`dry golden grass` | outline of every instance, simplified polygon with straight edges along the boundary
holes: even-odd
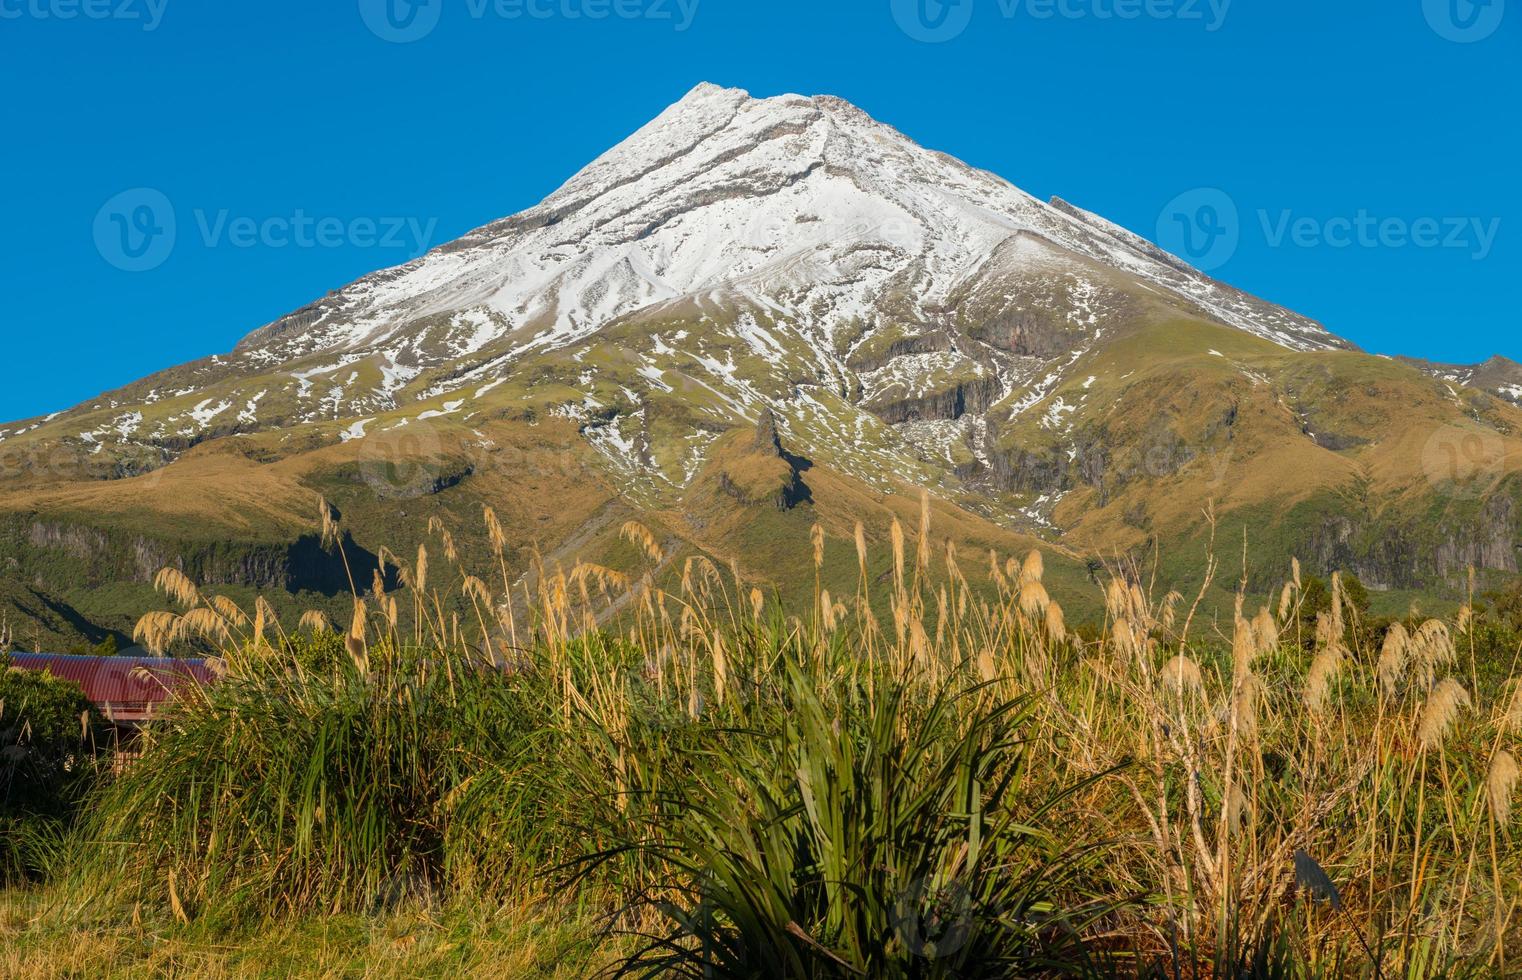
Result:
[[[586,562],[513,574],[499,548],[496,571],[477,577],[459,566],[453,528],[438,520],[406,569],[403,593],[357,595],[345,646],[355,672],[369,683],[406,644],[459,652],[462,664],[511,662],[516,675],[542,683],[554,742],[598,741],[596,772],[580,776],[611,790],[622,820],[641,821],[638,802],[673,778],[649,755],[662,736],[635,732],[651,711],[713,738],[767,687],[779,645],[795,652],[824,699],[855,691],[870,714],[890,680],[905,677],[914,696],[929,699],[948,684],[968,691],[953,725],[972,726],[989,706],[1019,700],[1033,705],[1020,736],[1039,748],[1025,777],[1032,795],[1075,786],[1059,813],[1063,833],[1110,849],[1095,886],[1113,898],[1147,896],[1103,922],[1104,938],[1150,956],[1211,960],[1282,935],[1308,970],[1360,970],[1366,948],[1376,950],[1387,971],[1416,977],[1462,966],[1499,971],[1513,968],[1522,857],[1515,845],[1517,683],[1486,689],[1448,674],[1473,634],[1433,619],[1369,645],[1338,577],[1308,636],[1299,568],[1261,599],[1238,588],[1233,614],[1219,623],[1199,613],[1220,566],[1210,561],[1196,596],[1153,594],[1145,568],[1123,568],[1103,586],[1104,628],[1075,637],[1045,584],[1050,563],[1038,553],[963,548],[966,523],[941,530],[936,504],[883,500],[886,528],[853,523],[841,534],[822,523],[799,534],[819,577],[809,606],[781,616],[736,563],[726,568],[702,555],[672,555],[658,532],[632,521],[608,525],[644,566],[629,573]],[[283,626],[265,605],[239,615],[187,581],[166,572],[158,584],[182,611],[145,616],[143,631],[171,645],[192,636],[227,643],[229,671],[257,678],[282,648]],[[441,956],[461,972],[528,970],[522,949],[484,941],[464,963],[442,944],[417,952],[405,968],[427,973]],[[135,926],[103,930],[102,950],[126,958],[207,956],[180,930],[169,929],[164,952]],[[49,962],[73,965],[71,949],[7,912],[16,972]],[[340,950],[316,944],[303,964],[318,972],[345,968]],[[824,581],[832,544],[857,577]],[[383,959],[387,946],[367,933],[352,954]],[[208,970],[239,968],[241,951],[210,956]],[[513,591],[524,592],[533,617],[513,618]],[[868,567],[867,554],[886,545],[885,571]],[[512,941],[534,947],[533,916]],[[185,914],[170,877],[169,915]],[[152,866],[144,879],[158,893],[165,880]],[[470,918],[468,934],[502,925]],[[216,898],[186,891],[190,908]],[[194,870],[199,844],[182,859]]]
[[[1514,459],[1522,450],[1522,412],[1494,398],[1458,407],[1447,390],[1413,368],[1352,352],[1297,353],[1173,315],[1143,323],[1074,374],[1126,380],[1114,389],[1101,380],[1090,403],[1107,406],[1096,422],[1103,425],[1115,468],[1125,470],[1128,482],[1106,480],[1106,494],[1082,485],[1064,497],[1054,516],[1069,542],[1082,550],[1104,555],[1145,545],[1154,531],[1168,539],[1201,527],[1200,510],[1209,501],[1223,517],[1240,508],[1271,506],[1281,513],[1319,493],[1332,492],[1367,473],[1375,498],[1393,503],[1429,487],[1429,439],[1444,426],[1475,427],[1472,417],[1485,417],[1484,437]],[[1316,432],[1355,434],[1368,444],[1341,453],[1319,445],[1304,432],[1308,423]],[[1126,513],[1144,504],[1154,527],[1144,530],[1127,524]],[[1235,411],[1228,439],[1220,416],[1228,404]],[[1196,457],[1177,472],[1169,472],[1184,452]],[[1243,370],[1272,381],[1255,384]],[[1069,405],[1083,397],[1076,391],[1068,394]]]
[[[447,911],[416,909],[374,918],[349,917],[270,925],[255,931],[231,935],[200,935],[165,922],[121,921],[61,928],[46,918],[46,893],[0,891],[0,975],[15,980],[55,980],[60,977],[199,978],[206,980],[248,980],[271,977],[394,980],[428,977],[532,978],[567,980],[595,975],[615,965],[626,944],[598,936],[596,923],[575,909],[542,898],[513,907]]]

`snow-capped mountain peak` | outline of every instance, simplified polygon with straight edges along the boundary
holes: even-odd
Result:
[[[500,323],[503,335],[528,330],[524,345],[534,348],[574,342],[619,316],[680,297],[739,287],[767,290],[785,282],[810,292],[811,315],[827,333],[832,319],[867,314],[885,280],[912,281],[918,311],[939,308],[1002,244],[1023,233],[1038,236],[1075,255],[1119,268],[1197,303],[1222,321],[1300,350],[1345,345],[1319,326],[1209,280],[1127,232],[1071,207],[1046,205],[1000,178],[928,150],[838,98],[789,96],[755,100],[743,91],[704,84],[585,168],[531,211],[486,226],[408,265],[363,279],[320,304],[321,320],[303,310],[299,325],[286,320],[251,336],[241,349],[265,348],[283,359],[324,350],[352,350],[382,343],[422,317],[471,310]],[[860,264],[851,259],[871,249],[882,260],[842,281],[839,272]]]
[[[634,419],[653,396],[685,399],[710,428],[751,421],[770,408],[782,425],[813,429],[844,455],[861,452],[869,428],[888,425],[879,459],[860,461],[857,475],[904,473],[902,455],[951,459],[965,449],[979,459],[1000,423],[1034,410],[1064,416],[1052,392],[1109,330],[1169,316],[1227,325],[1296,351],[1350,346],[1313,322],[1214,281],[1131,232],[1061,201],[1042,202],[997,176],[926,148],[839,98],[787,95],[763,99],[705,83],[598,158],[534,208],[484,226],[406,265],[375,273],[249,335],[231,354],[166,372],[64,415],[93,454],[115,443],[168,455],[214,435],[338,422],[346,440],[386,413],[470,418],[488,392],[579,418],[596,418],[587,435],[620,466],[647,467],[659,453],[604,418]]]

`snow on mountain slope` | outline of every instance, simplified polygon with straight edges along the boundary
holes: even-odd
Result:
[[[514,335],[522,350],[559,345],[584,337],[612,319],[662,301],[745,283],[764,292],[786,281],[809,287],[808,320],[826,336],[841,319],[872,313],[880,285],[896,277],[912,283],[919,312],[937,306],[1002,243],[1022,231],[1044,236],[1065,249],[1128,272],[1205,307],[1225,322],[1297,349],[1347,346],[1317,325],[1216,283],[1126,231],[1069,206],[1043,204],[1003,180],[926,149],[839,99],[788,96],[756,101],[743,92],[703,85],[593,163],[533,210],[485,227],[406,266],[368,277],[301,313],[257,332],[239,347],[287,360],[315,352],[375,348],[421,318],[469,309],[500,318],[502,336]],[[882,262],[851,277],[836,276],[845,256],[865,250],[880,251]]]
[[[1501,398],[1515,405],[1522,405],[1522,365],[1503,356],[1497,355],[1480,364],[1472,365],[1457,365],[1441,364],[1419,359],[1405,358],[1400,359],[1427,374],[1444,382],[1479,389]]]
[[[50,424],[98,454],[113,442],[173,455],[204,437],[314,423],[341,423],[336,436],[354,438],[352,423],[402,411],[415,418],[470,417],[478,399],[524,387],[556,392],[555,412],[588,420],[587,437],[624,470],[658,470],[677,483],[697,459],[660,460],[649,431],[636,438],[625,426],[656,426],[645,406],[651,397],[678,398],[713,427],[754,420],[763,408],[775,408],[781,428],[845,459],[864,477],[931,478],[913,467],[932,463],[942,475],[981,460],[990,427],[1034,408],[1127,311],[1152,302],[1302,351],[1349,347],[1316,323],[1216,282],[1128,231],[1063,202],[1042,203],[999,177],[927,149],[834,97],[753,99],[743,91],[701,85],[528,211],[490,224],[401,267],[375,273],[249,335],[232,353],[166,372],[81,407]]]

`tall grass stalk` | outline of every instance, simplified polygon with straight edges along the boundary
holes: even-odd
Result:
[[[730,563],[669,549],[638,523],[621,529],[638,560],[618,569],[583,562],[566,569],[537,557],[516,577],[495,514],[482,515],[495,567],[478,577],[461,568],[451,529],[437,522],[413,562],[395,561],[404,592],[355,591],[353,620],[341,636],[317,616],[288,632],[264,603],[248,613],[172,574],[159,581],[177,610],[145,617],[139,634],[163,648],[219,647],[226,681],[183,698],[136,763],[95,798],[66,868],[72,910],[152,905],[204,925],[493,898],[550,887],[596,896],[608,930],[646,937],[627,970],[725,976],[1007,976],[1049,971],[1420,976],[1505,965],[1522,878],[1504,758],[1515,759],[1517,685],[1491,692],[1472,662],[1468,689],[1445,675],[1466,625],[1428,621],[1372,638],[1336,578],[1311,643],[1298,564],[1283,588],[1255,598],[1241,581],[1228,622],[1211,621],[1215,559],[1190,606],[1138,566],[1117,566],[1103,588],[1103,628],[1075,632],[1047,584],[1040,554],[963,562],[953,542],[937,541],[926,503],[913,538],[895,520],[880,543],[854,527],[855,588],[828,573],[829,530],[813,532],[813,602],[788,611]],[[344,535],[324,506],[324,540]]]

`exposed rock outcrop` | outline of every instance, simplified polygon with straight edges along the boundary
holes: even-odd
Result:
[[[763,412],[752,439],[743,452],[725,461],[718,478],[720,491],[750,506],[772,506],[780,510],[790,510],[813,499],[801,475],[811,465],[807,460],[789,453],[783,446],[774,415],[769,409]]]

